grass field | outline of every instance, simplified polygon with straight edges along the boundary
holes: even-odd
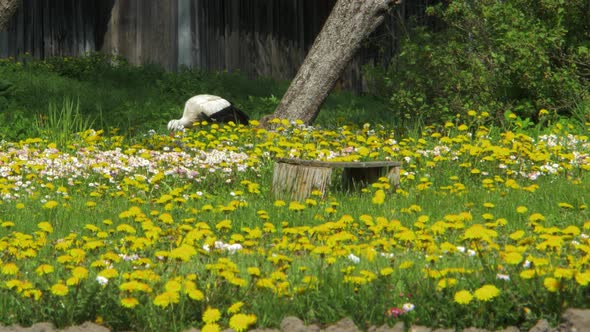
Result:
[[[276,326],[284,316],[293,315],[312,323],[328,324],[349,316],[361,327],[402,321],[431,326],[499,328],[510,325],[529,327],[542,317],[554,322],[567,307],[588,307],[590,272],[590,159],[589,124],[562,119],[550,111],[540,109],[541,126],[507,113],[503,123],[474,110],[445,123],[422,126],[393,125],[386,117],[386,103],[356,96],[333,94],[315,128],[279,120],[273,131],[260,128],[255,120],[248,126],[202,124],[196,129],[171,136],[164,132],[167,120],[179,116],[183,99],[198,90],[232,96],[255,117],[271,112],[285,87],[269,81],[250,81],[238,75],[207,75],[194,72],[167,74],[156,69],[127,67],[103,69],[104,62],[91,63],[87,58],[21,65],[8,61],[0,63],[0,74],[15,85],[0,101],[5,136],[0,149],[0,324],[51,321],[62,327],[91,320],[118,330],[175,331],[192,326],[207,331]],[[276,200],[271,192],[272,169],[277,156],[319,160],[402,160],[401,187],[393,188],[384,180],[357,192],[346,192],[336,185],[324,198],[317,192],[304,201]],[[362,117],[382,119],[365,125]]]

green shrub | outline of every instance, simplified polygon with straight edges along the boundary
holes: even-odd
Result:
[[[511,111],[521,117],[537,121],[538,111],[543,108],[552,109],[563,115],[570,115],[577,103],[587,95],[590,79],[590,60],[588,31],[590,8],[585,0],[557,0],[532,1],[526,0],[458,0],[440,3],[427,9],[427,14],[443,24],[433,24],[439,28],[419,26],[414,28],[402,42],[402,51],[394,59],[386,73],[374,68],[371,76],[378,79],[375,86],[381,86],[389,96],[392,110],[398,118],[420,119],[428,122],[446,120],[460,113],[473,109],[491,112],[499,122],[503,119],[503,112]]]

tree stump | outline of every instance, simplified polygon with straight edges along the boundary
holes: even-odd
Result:
[[[391,185],[395,187],[399,186],[399,170],[402,162],[392,161],[343,162],[318,161],[280,158],[275,165],[273,177],[272,191],[277,198],[301,201],[310,196],[313,190],[318,190],[325,196],[331,184],[331,180],[332,170],[336,168],[342,168],[342,185],[345,190],[357,190],[378,181],[379,178],[384,176],[388,178]]]

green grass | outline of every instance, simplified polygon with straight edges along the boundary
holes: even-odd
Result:
[[[194,95],[206,93],[219,95],[233,102],[253,118],[257,119],[273,112],[288,86],[288,82],[279,82],[269,79],[251,79],[239,73],[206,73],[195,70],[185,69],[177,73],[168,73],[155,66],[134,67],[121,60],[119,67],[111,67],[109,58],[97,54],[82,58],[55,58],[42,62],[31,60],[25,65],[6,59],[0,61],[0,76],[15,86],[9,94],[0,95],[0,123],[5,124],[0,138],[11,140],[22,139],[36,133],[32,129],[37,118],[47,116],[49,103],[61,104],[64,99],[79,100],[79,112],[92,123],[94,129],[107,131],[116,128],[129,137],[141,135],[151,129],[164,133],[168,120],[181,117],[185,101]],[[336,92],[328,98],[316,123],[321,125],[333,127],[345,123],[361,123],[369,121],[387,123],[387,102],[371,97],[359,97],[346,92]]]
[[[526,330],[543,317],[555,325],[566,307],[588,307],[589,280],[590,184],[590,147],[586,124],[572,120],[549,117],[542,127],[510,115],[499,125],[486,114],[476,112],[452,122],[423,127],[387,121],[387,106],[380,100],[339,92],[330,96],[318,120],[326,129],[279,125],[275,132],[252,127],[208,126],[170,137],[164,128],[167,120],[180,115],[183,101],[191,95],[204,92],[228,96],[255,118],[272,112],[287,84],[264,80],[253,81],[236,74],[166,73],[156,68],[110,67],[98,56],[85,59],[53,59],[45,63],[30,63],[27,68],[11,62],[0,62],[0,75],[14,86],[0,97],[4,128],[0,154],[0,324],[27,324],[49,320],[61,327],[92,320],[116,330],[176,331],[191,327],[214,329],[232,327],[232,304],[244,302],[239,312],[256,315],[256,327],[276,327],[285,316],[293,315],[322,326],[350,316],[361,329],[401,321],[434,327],[499,329],[515,324]],[[295,154],[308,159],[330,151],[342,159],[385,158],[404,161],[399,189],[380,182],[351,194],[334,185],[325,197],[314,195],[304,202],[278,201],[271,192],[274,159]],[[388,317],[385,312],[406,303],[415,304],[415,309],[398,317]],[[215,248],[215,241],[243,246],[234,253]],[[220,321],[206,321],[203,316],[210,309],[220,309]],[[461,291],[468,291],[474,298],[464,305],[454,298]],[[131,280],[145,283],[150,292],[134,289]],[[500,292],[487,299],[484,286],[493,286]],[[49,125],[38,124],[40,116],[54,116]],[[359,151],[347,153],[351,147],[366,148],[367,156]],[[54,272],[42,274],[43,263],[50,265]],[[108,284],[101,287],[96,278],[107,276]],[[551,139],[565,139],[570,143],[547,143]],[[384,201],[376,199],[382,190]],[[511,280],[497,279],[506,274]]]

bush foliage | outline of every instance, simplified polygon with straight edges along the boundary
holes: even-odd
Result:
[[[504,112],[511,111],[522,117],[536,119],[538,110],[545,108],[555,110],[564,115],[571,115],[581,103],[587,103],[590,78],[590,57],[588,32],[590,28],[590,4],[583,0],[545,0],[541,1],[523,0],[457,0],[441,2],[427,9],[427,15],[431,16],[436,24],[412,27],[402,42],[402,50],[394,59],[385,73],[375,70],[383,93],[390,97],[391,107],[399,118],[418,118],[425,121],[444,120],[471,109],[491,112],[501,121]]]

